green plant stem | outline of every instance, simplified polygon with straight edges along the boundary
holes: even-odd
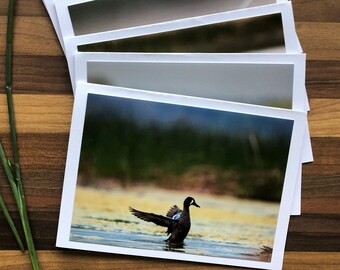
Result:
[[[5,155],[4,150],[1,143],[0,144],[0,158],[2,163],[8,180],[14,196],[16,202],[18,202],[19,198],[19,194],[17,188],[16,182],[14,176],[9,162]]]
[[[6,89],[7,101],[11,134],[11,138],[14,157],[15,164],[18,164],[19,158],[17,146],[16,129],[14,113],[14,107],[12,93],[12,62],[13,40],[13,34],[14,16],[14,12],[15,0],[9,0],[8,11],[7,24],[6,47],[6,73],[5,71]],[[17,178],[20,174],[20,170],[15,165],[15,171]]]
[[[19,210],[19,213],[24,231],[25,236],[28,249],[33,269],[35,270],[39,269],[38,261],[35,249],[32,235],[29,224],[25,200],[23,193],[23,188],[21,184],[21,179],[15,180],[11,166],[4,152],[1,142],[0,143],[0,158],[2,163],[8,180],[10,185]]]
[[[14,113],[14,107],[12,93],[12,60],[13,42],[14,8],[15,4],[15,0],[9,0],[8,11],[6,45],[6,90],[9,119],[11,134],[11,138],[14,161],[14,172],[15,178],[12,180],[16,183],[15,187],[11,184],[12,190],[18,207],[21,220],[31,261],[32,266],[34,270],[39,269],[39,265],[35,248],[28,218],[26,203],[22,182],[20,169],[19,162],[19,156],[17,140],[17,136],[15,120]],[[13,181],[10,180],[11,176],[6,172],[8,178],[9,178],[10,183]]]
[[[9,213],[1,195],[0,196],[0,208],[1,208],[8,223],[15,237],[20,249],[21,249],[24,253],[25,249],[22,242],[18,232],[12,219]]]

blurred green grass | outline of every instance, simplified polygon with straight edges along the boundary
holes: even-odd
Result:
[[[150,52],[155,53],[170,52],[183,53],[187,52],[196,53],[235,53],[260,50],[273,47],[283,47],[285,44],[281,14],[272,14],[262,16],[206,25],[184,29],[134,37],[83,45],[78,46],[78,50],[84,52]]]
[[[108,179],[123,187],[142,184],[180,190],[193,189],[199,192],[204,192],[216,194],[227,194],[249,198],[274,201],[280,201],[289,147],[289,141],[284,135],[271,138],[260,138],[253,134],[246,136],[228,136],[213,132],[203,132],[189,125],[178,122],[167,127],[161,127],[154,124],[146,125],[140,125],[131,119],[115,117],[103,117],[99,118],[94,114],[88,114],[85,121],[80,162],[79,173],[82,185],[100,185],[101,179]]]

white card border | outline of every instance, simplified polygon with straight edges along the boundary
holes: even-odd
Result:
[[[77,82],[87,83],[87,61],[106,62],[140,62],[175,63],[246,63],[281,64],[294,64],[293,99],[293,110],[306,111],[309,109],[307,95],[305,85],[305,76],[306,56],[303,54],[232,54],[220,56],[202,55],[197,55],[193,54],[189,55],[157,54],[149,54],[141,53],[129,54],[107,53],[81,53],[77,53],[75,57],[76,72],[75,77]],[[295,200],[293,205],[291,215],[301,215],[301,182],[302,180],[301,167],[300,172],[297,176],[297,187],[295,193]],[[301,162],[306,163],[313,161],[313,155],[311,145],[311,140],[308,131],[305,134],[305,143],[302,151]],[[306,121],[306,129],[308,129],[308,124]]]
[[[123,53],[86,53],[82,52],[75,55],[75,68],[76,72],[75,76],[76,82],[87,82],[87,61],[101,61],[106,62],[110,61],[121,62],[160,62],[165,63],[169,62],[182,63],[240,63],[251,64],[249,63],[264,64],[294,64],[293,94],[292,109],[300,111],[308,111],[309,107],[308,99],[305,84],[305,78],[306,56],[305,54],[226,54],[222,55],[200,54],[188,54],[180,55],[176,54],[138,53],[129,54]],[[309,133],[305,135],[306,141],[309,145],[305,146],[306,151],[303,151],[302,162],[305,163],[313,161],[313,156],[311,146]]]
[[[65,50],[64,45],[64,41],[63,41],[61,29],[56,11],[55,4],[55,2],[58,0],[42,0],[49,15],[60,43],[63,50],[63,51]],[[290,0],[275,0],[278,2],[276,3],[281,3],[289,1]],[[90,1],[94,1],[92,0],[84,0],[84,2]]]
[[[115,91],[110,87],[79,83],[74,106],[65,174],[63,191],[59,221],[56,247],[71,248],[105,252],[148,257],[171,259],[247,267],[251,267],[267,269],[282,269],[284,251],[291,209],[294,197],[294,191],[296,183],[295,179],[299,169],[302,144],[302,136],[305,131],[303,127],[303,123],[306,117],[306,113],[289,110],[272,108],[222,101],[217,101],[199,98],[195,98],[136,90],[115,87]],[[137,99],[204,108],[227,111],[285,119],[294,120],[294,124],[293,128],[281,201],[273,248],[272,261],[268,263],[252,261],[221,258],[176,253],[161,251],[143,250],[82,243],[69,241],[74,200],[82,137],[87,101],[87,97],[89,93]]]
[[[227,63],[262,64],[294,64],[293,94],[292,109],[302,111],[309,111],[309,105],[305,83],[305,78],[306,54],[257,54],[253,53],[214,55],[206,54],[188,54],[182,55],[158,53],[130,53],[132,54],[122,53],[81,52],[75,54],[75,82],[87,82],[87,62],[91,61],[100,62],[134,62],[157,63]]]
[[[76,84],[74,76],[74,56],[78,49],[78,45],[91,44],[101,42],[128,38],[177,30],[185,29],[193,27],[202,26],[209,24],[219,23],[247,18],[276,14],[280,13],[282,17],[282,21],[285,43],[286,53],[301,53],[302,49],[296,34],[293,13],[291,1],[285,1],[285,2],[246,9],[237,10],[190,18],[181,19],[179,20],[141,26],[118,30],[102,32],[93,34],[79,36],[63,37],[65,48],[65,54],[68,62],[72,85],[74,90]],[[65,6],[65,0],[56,2],[56,9],[62,32],[70,19],[67,6]],[[223,55],[220,53],[214,53],[218,55]],[[187,54],[191,53],[183,53]]]
[[[79,35],[75,36],[71,17],[69,11],[69,6],[77,5],[95,1],[96,0],[42,0],[48,3],[47,4],[56,6],[59,11],[56,13],[66,14],[65,18],[63,15],[64,20],[60,21],[59,25],[61,34],[64,38],[85,36],[92,34]],[[276,0],[276,3],[261,5],[253,7],[243,8],[233,10],[225,11],[222,10],[219,12],[203,15],[198,15],[193,17],[197,17],[208,16],[214,14],[228,12],[232,12],[236,11],[253,9],[255,8],[268,6],[280,3],[288,2],[288,0]],[[136,26],[117,29],[115,30],[120,30],[130,28],[134,28],[142,26],[150,25],[152,24],[144,24],[142,25],[136,25]],[[95,33],[106,32],[110,32],[110,30],[106,31],[100,31]],[[151,23],[153,24],[159,24],[164,22]],[[170,21],[180,20],[182,19],[176,19]],[[189,16],[192,17],[194,16]]]

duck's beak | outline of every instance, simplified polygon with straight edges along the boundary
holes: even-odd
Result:
[[[195,203],[197,202],[194,202],[191,204],[199,208],[201,207],[197,204]]]

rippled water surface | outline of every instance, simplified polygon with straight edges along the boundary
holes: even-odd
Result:
[[[160,250],[218,257],[266,261],[270,260],[270,255],[261,253],[263,246],[273,246],[279,204],[237,199],[233,197],[205,195],[199,195],[154,189],[136,189],[128,190],[116,189],[108,191],[82,187],[77,186],[70,241],[141,249]],[[130,214],[128,207],[130,206],[139,210],[165,215],[169,208],[175,204],[182,208],[183,200],[188,196],[194,196],[201,208],[190,206],[192,226],[188,236],[185,241],[183,246],[169,246],[164,240],[168,239],[165,233],[166,229],[157,225],[140,220]]]

